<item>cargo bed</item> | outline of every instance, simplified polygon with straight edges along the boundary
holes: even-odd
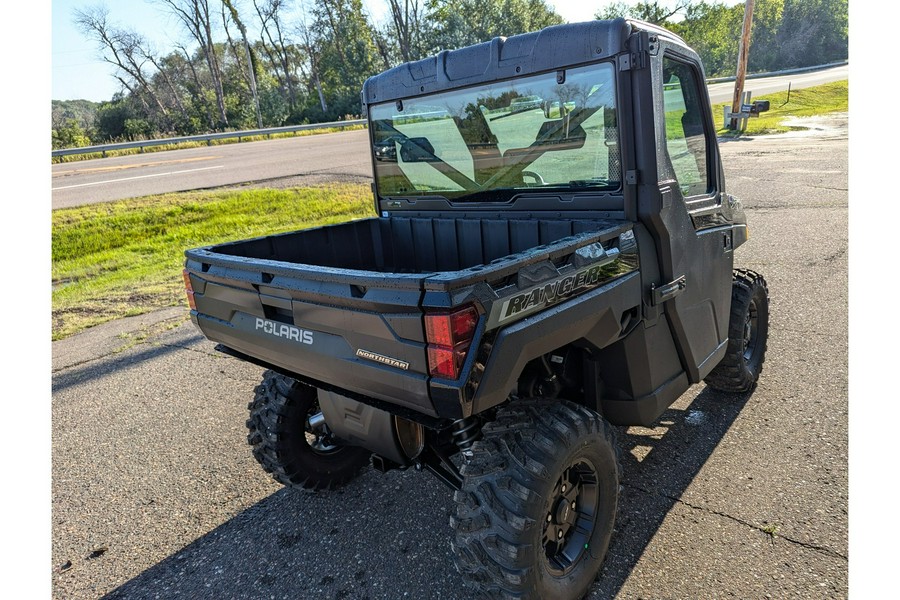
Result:
[[[381,274],[425,274],[441,271],[457,271],[490,263],[497,259],[552,243],[569,236],[602,228],[611,222],[596,220],[549,219],[418,218],[393,217],[388,219],[374,218],[219,245],[207,249],[212,253],[255,261],[264,260],[291,264],[375,272]]]
[[[314,382],[333,382],[346,392],[375,398],[430,416],[438,416],[430,396],[423,316],[424,307],[452,306],[472,295],[489,317],[492,305],[521,283],[521,269],[542,263],[544,270],[566,263],[576,250],[590,244],[617,243],[618,236],[632,227],[628,221],[568,219],[511,219],[394,217],[367,219],[187,251],[186,268],[191,278],[196,306],[192,318],[207,337],[248,356]],[[391,359],[382,364],[359,356],[359,351]]]

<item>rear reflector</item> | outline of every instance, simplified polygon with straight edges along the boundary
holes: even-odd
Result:
[[[189,305],[192,310],[197,310],[196,303],[195,305],[194,291],[193,291],[189,273],[187,269],[183,269],[183,275],[184,283]]]
[[[456,352],[448,348],[433,346],[428,346],[427,350],[428,354],[429,367],[429,371],[432,376],[440,377],[448,379],[455,379],[458,375],[458,370],[456,362]]]

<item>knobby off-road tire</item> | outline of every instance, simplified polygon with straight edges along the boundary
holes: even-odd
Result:
[[[327,489],[342,485],[356,476],[362,467],[368,464],[370,453],[363,448],[339,445],[329,439],[326,429],[312,429],[308,419],[319,412],[317,389],[272,371],[266,371],[261,384],[256,387],[254,400],[249,405],[250,416],[246,423],[249,431],[248,440],[255,458],[274,479],[287,486],[309,490]]]
[[[720,391],[732,393],[741,393],[749,391],[755,387],[763,367],[767,345],[769,314],[769,297],[766,282],[762,276],[750,270],[735,270],[733,276],[733,285],[727,351],[722,360],[704,380],[711,387]]]
[[[583,597],[598,573],[609,544],[615,520],[621,471],[613,429],[596,413],[569,401],[529,399],[514,401],[498,412],[496,420],[484,426],[482,439],[474,444],[470,460],[462,468],[463,486],[454,496],[456,506],[450,522],[455,534],[452,545],[458,570],[486,597],[565,600]]]

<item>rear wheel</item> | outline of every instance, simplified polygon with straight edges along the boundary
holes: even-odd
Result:
[[[278,481],[287,486],[311,490],[325,489],[341,485],[352,479],[369,460],[370,453],[362,448],[342,445],[332,438],[319,407],[317,389],[272,371],[266,371],[260,385],[256,387],[254,401],[249,404],[250,416],[247,422],[249,443],[258,462]]]
[[[453,547],[458,570],[488,596],[542,599],[582,598],[598,573],[609,544],[616,514],[620,469],[612,428],[596,413],[568,401],[531,399],[514,401],[498,413],[496,420],[484,426],[482,438],[473,445],[473,457],[462,467],[463,488],[455,494],[456,508],[450,522],[455,531]]]
[[[704,380],[710,387],[720,391],[736,393],[747,392],[755,387],[763,367],[767,345],[769,314],[769,299],[767,286],[763,276],[748,270],[734,270],[732,298],[729,326],[729,340],[726,354],[722,360]]]

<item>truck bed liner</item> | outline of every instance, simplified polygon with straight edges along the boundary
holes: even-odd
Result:
[[[574,234],[602,229],[608,222],[595,220],[557,219],[413,218],[393,217],[389,219],[370,218],[334,225],[224,244],[207,249],[212,252],[241,258],[383,273],[414,274],[463,270],[543,245],[547,245]]]

